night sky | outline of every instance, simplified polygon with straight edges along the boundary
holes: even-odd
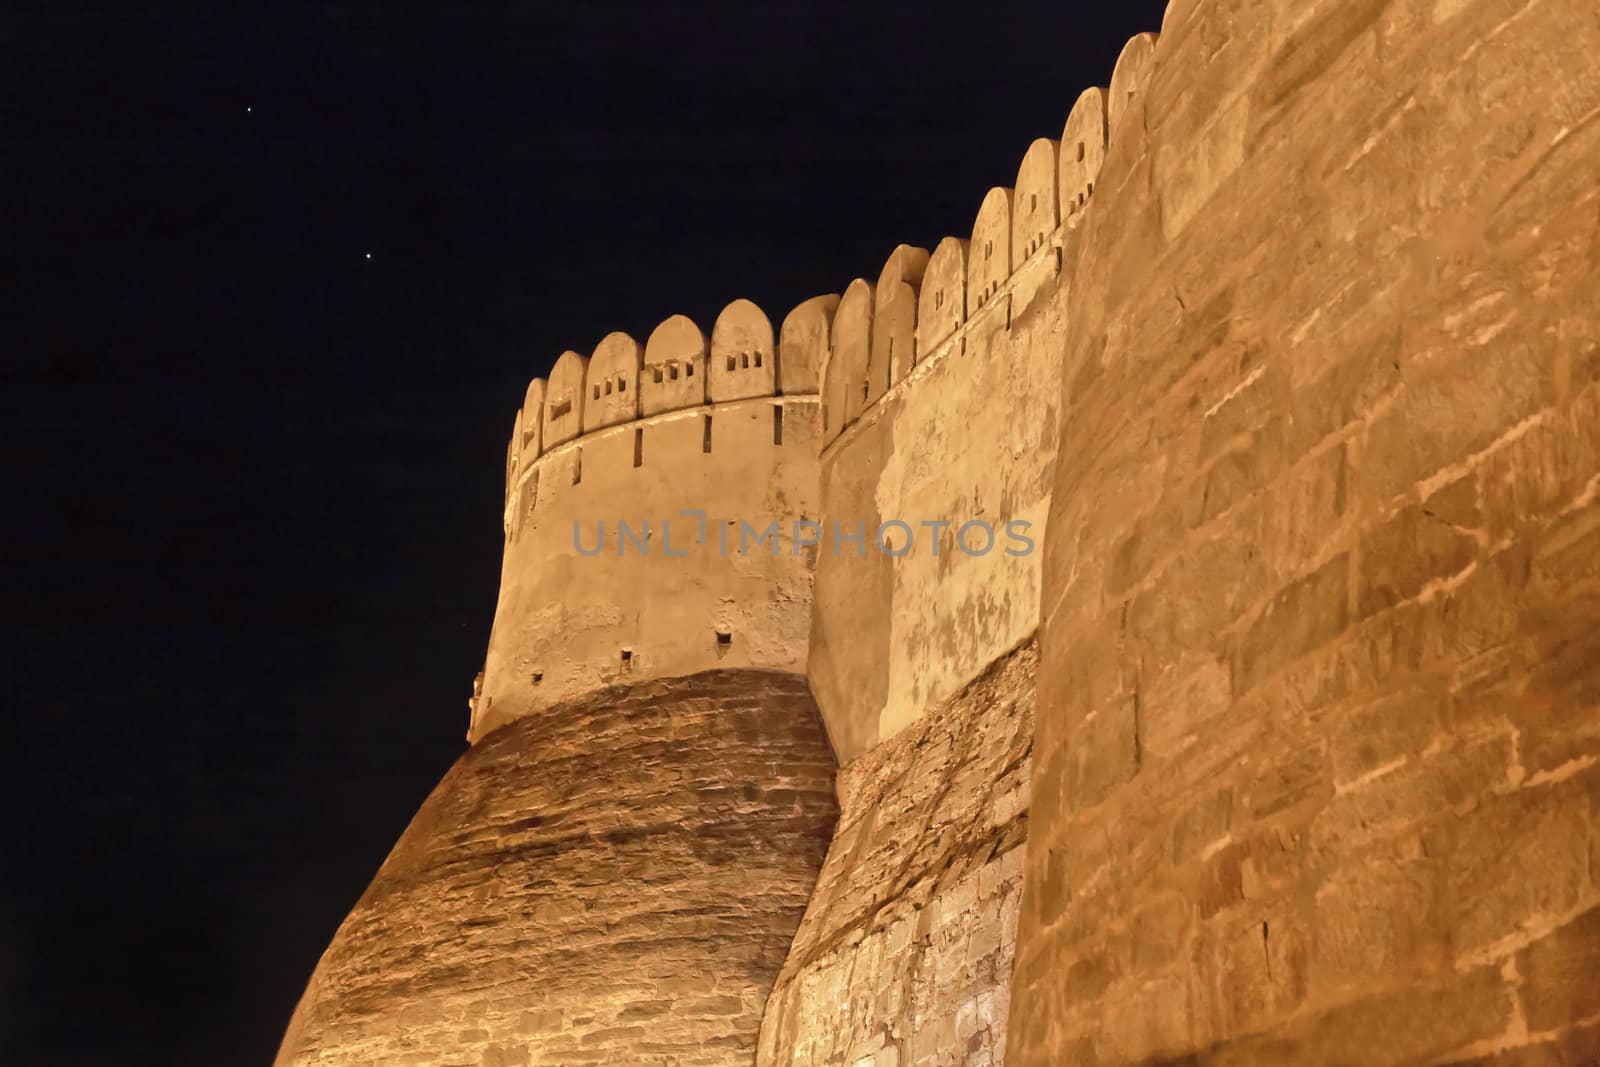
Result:
[[[0,892],[0,1064],[12,1065],[266,1065],[317,957],[423,798],[462,750],[471,680],[483,661],[498,580],[504,448],[527,380],[617,328],[641,340],[668,314],[686,312],[706,328],[731,298],[754,298],[777,323],[795,303],[877,273],[892,246],[966,235],[986,189],[1010,183],[1032,138],[1057,135],[1080,89],[1105,82],[1128,35],[1158,28],[1162,3],[808,4],[374,4],[170,5],[9,4],[0,26],[0,249],[5,471],[5,842]]]

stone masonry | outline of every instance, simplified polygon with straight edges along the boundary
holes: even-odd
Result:
[[[529,384],[507,454],[502,591],[464,755],[430,798],[324,956],[290,1025],[278,1065],[949,1067],[1149,1065],[1600,1065],[1600,38],[1600,6],[1578,0],[1173,0],[1160,30],[1131,38],[1112,70],[1023,152],[1014,185],[977,195],[969,235],[890,250],[881,272],[795,306],[778,328],[748,300],[729,303],[707,334],[675,315],[639,343],[615,333]],[[975,553],[957,547],[961,523],[1029,530],[1043,551]],[[742,518],[778,524],[768,553],[714,552]],[[662,521],[699,508],[698,555],[671,557]],[[858,553],[802,540],[799,519],[861,530]],[[611,521],[613,546],[591,556],[569,534]],[[904,555],[878,550],[892,520],[920,541]]]
[[[1146,88],[1113,131],[1072,283],[1059,463],[1046,544],[1036,769],[1010,1042],[1013,1067],[1107,1064],[1591,1064],[1600,1062],[1600,182],[1600,8],[1556,1],[1214,0],[1171,7]]]
[[[796,928],[834,825],[833,764],[814,703],[798,676],[739,669],[601,692],[507,726],[467,752],[433,792],[327,950],[298,1009],[277,1061],[281,1065],[452,1065],[478,1067],[627,1064],[648,1067],[717,1067],[751,1063],[765,999]]]
[[[840,776],[844,812],[808,910],[766,1010],[758,1064],[855,1067],[988,1067],[1004,1061],[1009,983],[1021,889],[1022,844],[1026,837],[1036,649],[1031,642],[988,670],[939,710],[852,763]]]

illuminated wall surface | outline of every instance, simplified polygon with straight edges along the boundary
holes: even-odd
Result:
[[[968,237],[891,250],[882,271],[772,319],[744,300],[730,304],[708,331],[677,315],[640,342],[615,333],[529,386],[508,450],[503,584],[464,755],[420,812],[318,966],[283,1044],[279,1064],[1023,1065],[1600,1063],[1600,61],[1600,8],[1555,0],[1182,0],[1020,162],[1015,186],[981,195]]]

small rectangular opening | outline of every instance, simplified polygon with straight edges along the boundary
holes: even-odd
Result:
[[[535,686],[541,685],[543,678],[543,672],[537,670],[532,673],[532,684]]]
[[[663,368],[659,365],[652,366],[653,382],[659,384],[663,382]]]
[[[631,671],[633,654],[632,650],[623,648],[620,652],[620,667],[623,672]]]
[[[754,353],[754,366],[758,368],[762,367],[762,354],[758,351]]]
[[[694,364],[690,362],[685,365],[685,377],[692,377],[694,373]]]
[[[582,469],[582,447],[575,449],[572,484],[577,485],[581,483]]]
[[[717,631],[716,636],[716,642],[719,647],[731,647],[732,633],[730,632]]]
[[[731,354],[727,357],[726,364],[727,364],[726,368],[729,372],[736,370],[736,357]]]
[[[703,417],[703,452],[709,454],[712,450],[712,416],[708,414]]]
[[[1080,162],[1084,161],[1085,157],[1085,142],[1079,141],[1077,147],[1077,161]]]
[[[626,378],[619,378],[617,384],[617,389],[619,393],[626,392],[627,386],[627,382]]]
[[[549,416],[552,421],[559,419],[569,414],[572,410],[572,401],[570,397],[558,402],[551,404],[549,410]]]
[[[668,366],[668,375],[670,380],[674,381],[678,380],[678,368],[675,363]]]
[[[782,445],[783,441],[783,407],[780,403],[773,406],[773,441],[774,445]]]
[[[634,439],[633,462],[633,466],[637,468],[642,466],[642,455],[643,427],[635,429]]]

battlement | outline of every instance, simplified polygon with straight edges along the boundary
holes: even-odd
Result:
[[[1119,120],[1148,75],[1156,35],[1142,33],[1124,48],[1107,89],[1081,92],[1056,139],[1036,138],[1023,153],[1013,186],[988,190],[966,238],[944,237],[932,251],[899,244],[873,279],[855,278],[837,295],[814,296],[790,310],[779,325],[748,299],[729,302],[707,332],[686,315],[669,316],[641,344],[624,332],[609,333],[587,354],[569,350],[527,388],[506,454],[502,590],[481,692],[474,696],[472,735],[602,685],[726,666],[810,672],[838,750],[846,755],[882,731],[841,726],[839,716],[867,714],[901,726],[969,669],[986,662],[1036,625],[1038,563],[984,563],[966,576],[946,559],[924,574],[912,560],[898,582],[855,572],[877,564],[828,560],[787,538],[793,520],[879,520],[888,498],[919,517],[962,520],[964,504],[1044,521],[1056,409],[1045,383],[1053,381],[1065,261]],[[922,653],[828,640],[828,611],[813,618],[813,583],[829,569],[840,598],[879,614],[838,620],[858,633],[892,629],[886,616],[933,597],[942,582],[1015,589],[1019,595],[980,646],[942,661],[949,680],[860,688],[848,679],[867,668],[923,676]],[[675,556],[686,530],[672,518],[693,513],[725,529],[779,523],[773,554]],[[921,465],[908,471],[892,445],[894,420],[919,424]],[[1046,297],[1055,295],[1052,325],[1012,336],[1013,321]],[[997,389],[986,366],[938,368],[968,354],[1011,368]],[[1027,462],[992,462],[1016,452],[1019,431],[1042,443]],[[981,482],[996,470],[1007,487],[990,503]],[[927,389],[954,395],[909,400]]]
[[[683,418],[683,413],[699,413],[710,422],[718,405],[762,398],[785,398],[773,407],[774,437],[782,437],[782,410],[797,397],[815,397],[837,297],[827,296],[804,302],[785,317],[778,335],[761,308],[737,298],[718,315],[708,338],[688,315],[673,315],[654,329],[643,346],[625,333],[608,333],[589,355],[564,351],[547,378],[531,380],[506,450],[506,535],[512,537],[520,503],[549,457],[580,447],[598,434],[615,435],[619,427],[634,426],[636,449],[634,466],[643,466],[644,431],[665,418]]]

